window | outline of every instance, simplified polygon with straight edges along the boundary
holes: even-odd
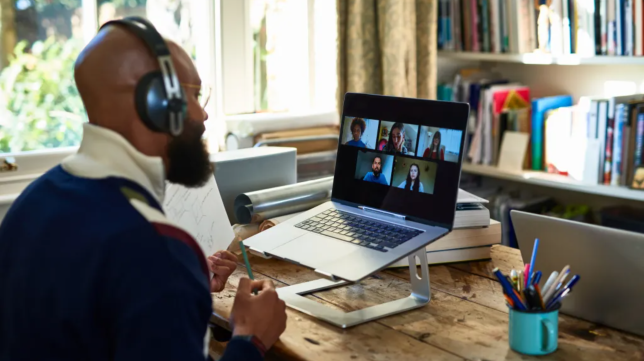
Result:
[[[226,16],[223,20],[222,38],[223,52],[224,113],[228,115],[273,112],[300,112],[313,109],[330,110],[335,108],[337,82],[336,77],[336,2],[332,0],[223,0],[223,12]]]
[[[227,115],[250,114],[272,112],[303,112],[335,109],[336,73],[336,41],[335,0],[15,0],[0,0],[0,154],[74,146],[80,143],[83,122],[87,121],[83,106],[73,81],[73,65],[79,52],[95,34],[98,27],[107,21],[132,15],[146,16],[164,36],[177,42],[195,59],[199,72],[206,83],[212,84],[215,91],[207,109],[212,123],[222,124]]]
[[[81,124],[85,120],[83,106],[76,89],[71,70],[76,57],[83,45],[81,38],[82,11],[78,0],[57,1],[53,2],[47,1],[21,0],[16,1],[2,0],[0,3],[2,15],[1,29],[2,33],[0,68],[0,153],[77,145],[81,136]]]

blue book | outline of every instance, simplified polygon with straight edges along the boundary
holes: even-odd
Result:
[[[627,104],[619,104],[616,106],[615,123],[613,137],[612,159],[610,173],[610,183],[614,185],[619,185],[622,177],[621,171],[622,167],[623,137],[624,128],[628,122]]]
[[[532,122],[531,136],[532,158],[532,170],[544,170],[543,162],[544,146],[543,140],[545,116],[546,112],[558,108],[572,106],[573,102],[572,96],[568,95],[564,95],[560,96],[556,96],[543,98],[533,99],[532,104]]]

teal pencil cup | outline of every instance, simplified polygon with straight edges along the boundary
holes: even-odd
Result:
[[[554,352],[558,346],[558,308],[550,311],[534,311],[530,312],[517,310],[510,308],[509,313],[509,342],[511,349],[519,353],[527,355],[545,355]]]

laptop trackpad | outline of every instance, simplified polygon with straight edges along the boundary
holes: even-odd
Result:
[[[309,267],[324,269],[325,266],[349,255],[354,252],[360,251],[358,246],[331,238],[314,234],[306,234],[278,247],[271,252],[281,257],[298,262]]]

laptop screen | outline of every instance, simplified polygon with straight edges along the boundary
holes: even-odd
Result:
[[[464,138],[469,111],[468,104],[348,93],[345,98],[332,198],[336,201],[373,208],[406,216],[412,220],[452,229],[460,177]]]

